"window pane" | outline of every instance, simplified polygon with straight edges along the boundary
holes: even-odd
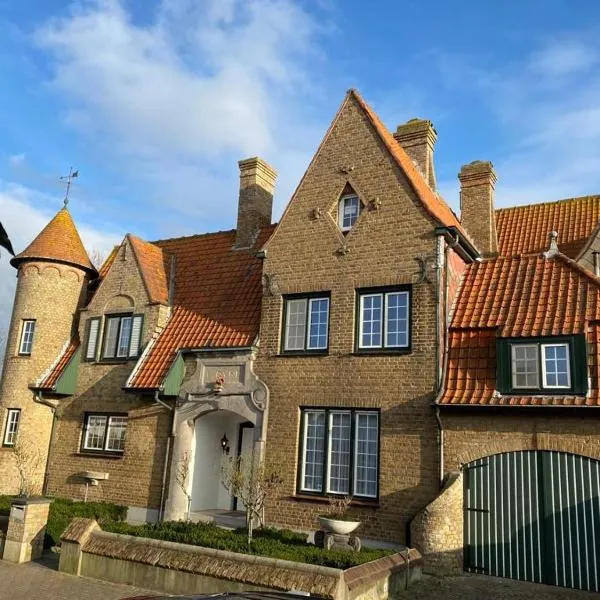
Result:
[[[116,451],[123,451],[125,446],[125,437],[127,422],[127,417],[123,416],[116,416],[109,419],[108,433],[106,447],[107,450]]]
[[[360,347],[364,348],[375,347],[381,347],[382,311],[382,303],[383,297],[381,293],[376,295],[365,295],[361,296],[361,334]]]
[[[544,350],[545,372],[545,378],[544,385],[547,387],[570,387],[569,357],[568,352],[568,345],[564,344],[558,345],[547,345],[543,346]]]
[[[308,349],[327,349],[327,344],[328,324],[329,298],[310,299],[310,315]]]
[[[326,422],[326,416],[324,411],[307,411],[305,415],[304,459],[304,472],[302,484],[302,489],[308,491],[314,491],[319,492],[323,491],[323,474]]]
[[[95,318],[90,320],[89,330],[88,335],[88,342],[86,352],[86,359],[91,360],[96,357],[96,349],[99,329],[100,319]]]
[[[512,345],[512,379],[514,388],[535,388],[539,387],[538,350],[537,345],[518,345]]]
[[[343,198],[340,204],[340,225],[343,231],[351,228],[357,220],[359,212],[359,198],[356,196],[351,196],[349,197]]]
[[[105,431],[107,416],[91,415],[87,417],[86,435],[84,445],[84,449],[97,450],[104,450]]]
[[[116,354],[117,339],[120,319],[119,317],[112,317],[107,319],[106,333],[105,334],[104,351],[103,356],[106,358],[114,358]]]
[[[297,299],[295,300],[287,300],[286,332],[285,333],[285,350],[303,350],[305,346],[307,299]]]
[[[4,445],[8,446],[12,446],[15,444],[20,416],[20,410],[16,409],[9,409],[8,411],[4,441]]]
[[[329,461],[329,471],[328,492],[349,494],[350,456],[351,450],[350,446],[351,438],[351,413],[332,412],[330,415],[330,438]]]
[[[21,354],[31,354],[32,349],[34,332],[35,328],[35,321],[31,320],[24,320],[23,323],[21,342],[19,352]]]
[[[120,320],[120,326],[119,339],[117,353],[117,357],[125,357],[128,355],[131,333],[132,317],[122,317]]]
[[[355,468],[354,493],[362,496],[377,497],[377,471],[378,449],[378,415],[375,413],[361,412],[356,414],[355,449]]]
[[[386,294],[386,347],[404,347],[408,346],[408,292],[395,292]]]

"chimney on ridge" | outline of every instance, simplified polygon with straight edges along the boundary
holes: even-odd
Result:
[[[235,248],[250,248],[254,243],[261,228],[271,224],[273,198],[276,176],[276,171],[263,160],[257,157],[239,160],[240,178],[240,184]]]
[[[430,188],[434,191],[436,190],[436,182],[433,159],[434,148],[437,138],[437,134],[430,120],[419,119],[415,118],[410,120],[404,124],[397,127],[394,137],[416,164],[423,175]]]
[[[484,256],[492,256],[497,254],[497,237],[494,207],[494,198],[495,184],[497,179],[492,163],[488,161],[476,161],[462,166],[458,176],[461,186],[460,191],[461,223],[471,237],[477,248]]]

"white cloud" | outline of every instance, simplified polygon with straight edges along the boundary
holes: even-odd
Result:
[[[555,41],[547,46],[533,53],[530,59],[530,67],[533,71],[545,76],[552,77],[559,77],[576,74],[586,71],[595,66],[598,60],[598,56],[596,49],[578,40],[567,40],[565,41]]]
[[[18,167],[22,165],[25,161],[26,156],[25,153],[18,153],[20,154],[10,155],[8,158],[9,165],[12,167]]]
[[[124,168],[154,188],[157,203],[164,206],[166,193],[175,209],[191,215],[214,210],[214,202],[227,198],[234,214],[237,172],[223,166],[245,156],[260,155],[278,166],[314,148],[327,123],[312,124],[304,119],[304,100],[319,91],[319,83],[314,74],[315,62],[322,59],[317,50],[321,26],[300,4],[291,0],[161,0],[149,23],[137,23],[120,0],[100,0],[73,5],[68,16],[52,19],[36,32],[34,41],[52,57],[54,89],[65,99],[67,123],[86,133],[93,144],[109,146],[112,160],[120,159]],[[289,180],[281,179],[279,189],[287,195],[302,174],[297,168]]]

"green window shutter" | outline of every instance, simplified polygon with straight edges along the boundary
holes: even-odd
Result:
[[[587,345],[587,344],[584,334],[573,336],[572,351],[573,356],[572,363],[572,367],[573,371],[572,375],[573,387],[573,391],[577,394],[586,394],[588,390]]]
[[[88,321],[87,340],[85,356],[85,360],[91,361],[95,360],[96,356],[100,322],[100,318],[89,318]]]
[[[497,390],[501,393],[510,393],[512,388],[511,373],[511,346],[509,341],[504,339],[496,339],[496,352]]]

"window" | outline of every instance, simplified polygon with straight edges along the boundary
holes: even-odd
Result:
[[[534,394],[547,393],[557,394],[564,393],[586,394],[588,385],[587,350],[585,336],[579,335],[530,339],[517,338],[497,340],[497,390],[504,393]]]
[[[123,453],[125,445],[125,436],[127,424],[127,416],[123,415],[115,415],[87,414],[85,418],[85,424],[83,446],[83,451],[94,451]]]
[[[302,449],[299,484],[299,491],[316,494],[333,494],[350,495],[367,498],[376,498],[378,494],[378,461],[379,415],[377,411],[325,409],[302,409]]]
[[[137,357],[139,353],[142,329],[143,319],[142,315],[115,315],[105,317],[104,342],[102,356],[103,359],[124,359]],[[95,340],[92,348],[90,346],[93,323],[90,323],[90,332],[88,338],[88,345],[86,353],[86,357],[95,357]]]
[[[17,438],[17,435],[20,418],[20,409],[8,409],[7,414],[6,427],[3,442],[3,446],[14,446]]]
[[[352,228],[359,216],[361,204],[360,199],[355,194],[343,196],[340,200],[338,207],[338,224],[342,232],[347,232]]]
[[[393,290],[373,291],[368,290],[358,292],[358,350],[401,350],[410,348],[410,292],[405,289],[397,289]]]
[[[329,307],[330,301],[328,296],[320,295],[316,296],[292,297],[284,299],[285,305],[284,332],[283,337],[283,352],[323,352],[328,349]]]
[[[19,350],[19,355],[31,355],[32,349],[36,320],[23,320],[22,325],[21,336]]]

